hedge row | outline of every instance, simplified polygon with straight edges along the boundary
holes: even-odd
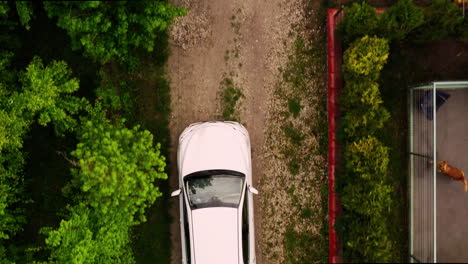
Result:
[[[343,141],[344,170],[340,193],[344,214],[340,220],[343,230],[343,236],[345,248],[344,254],[346,262],[387,262],[391,260],[393,245],[390,239],[386,219],[392,203],[392,187],[386,183],[389,158],[388,148],[381,143],[376,136],[390,116],[388,112],[383,106],[377,81],[379,74],[387,60],[389,53],[389,45],[386,39],[375,37],[364,36],[351,44],[349,48],[345,51],[343,67],[345,83],[341,99],[343,118],[341,122],[341,130]]]
[[[464,18],[460,9],[454,2],[445,0],[434,0],[429,7],[423,10],[415,5],[412,0],[401,0],[388,9],[379,17],[376,10],[365,2],[359,4],[355,3],[350,7],[345,9],[345,16],[339,26],[338,30],[342,43],[346,46],[353,42],[353,41],[366,35],[374,35],[391,40],[402,40],[407,38],[416,42],[428,42],[451,37],[457,39],[468,40],[468,20]]]

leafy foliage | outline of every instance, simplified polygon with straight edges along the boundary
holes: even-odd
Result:
[[[346,83],[346,87],[343,91],[343,93],[341,105],[346,111],[361,105],[367,109],[368,108],[374,109],[377,106],[382,104],[383,102],[381,98],[378,84],[374,81],[363,79],[357,81],[351,80]]]
[[[72,115],[77,114],[87,103],[86,99],[73,96],[71,94],[78,90],[79,86],[78,80],[71,77],[71,72],[64,61],[60,62],[55,61],[45,67],[40,58],[35,57],[31,63],[26,69],[26,72],[19,77],[23,85],[23,93],[14,93],[11,98],[12,102],[11,109],[19,115],[28,120],[33,120],[37,112],[38,114],[38,124],[45,126],[52,121],[56,127],[57,131],[61,134],[65,131],[73,131],[77,125],[77,121]]]
[[[44,7],[49,17],[58,17],[57,25],[66,30],[71,38],[73,49],[83,49],[85,54],[103,63],[116,59],[121,62],[127,64],[135,65],[137,60],[132,53],[137,49],[142,49],[149,52],[155,49],[155,39],[158,33],[165,30],[175,17],[180,16],[185,14],[185,10],[174,7],[166,3],[158,1],[145,1],[141,2],[129,1],[108,1],[104,2],[94,1],[64,1],[60,2],[44,2]]]
[[[413,2],[413,0],[399,0],[398,2],[383,13],[380,19],[379,24],[379,29],[385,37],[391,40],[403,40],[409,32],[421,25],[424,21],[424,17],[422,9],[416,6]]]
[[[345,15],[340,23],[338,27],[338,31],[341,37],[343,43],[346,45],[350,43],[359,38],[361,38],[366,35],[374,35],[377,30],[379,18],[375,9],[369,5],[364,1],[360,3],[353,3],[351,7],[345,8]]]
[[[394,245],[389,237],[390,230],[387,224],[387,218],[380,215],[369,217],[353,216],[352,214],[348,214],[342,221],[346,221],[348,225],[354,227],[346,230],[346,247],[348,249],[344,252],[344,256],[349,262],[356,263],[376,263],[380,262],[383,263],[392,262],[390,252],[392,252]]]
[[[83,133],[79,136],[80,142],[72,155],[78,159],[79,171],[74,172],[76,179],[74,184],[79,184],[90,206],[105,214],[113,208],[117,208],[131,216],[138,212],[140,216],[139,221],[144,221],[144,209],[153,203],[161,194],[153,184],[156,179],[166,179],[168,175],[164,174],[165,159],[159,152],[160,145],[153,147],[153,136],[147,131],[139,131],[138,127],[129,129],[104,123],[97,123],[88,120],[83,126]]]
[[[337,229],[340,230],[340,224],[345,247],[344,252],[345,260],[351,262],[390,262],[393,243],[389,238],[389,233],[386,219],[391,205],[393,188],[385,182],[388,177],[387,167],[389,162],[389,150],[375,137],[389,118],[390,114],[383,106],[378,85],[376,81],[388,57],[388,45],[387,40],[365,36],[351,44],[344,54],[344,62],[343,66],[345,83],[341,99],[344,115],[341,121],[343,136],[343,154],[344,162],[343,175],[340,179],[339,190],[344,212],[343,216],[339,219]]]
[[[383,146],[381,142],[376,137],[368,136],[348,145],[345,152],[346,168],[353,173],[352,178],[356,177],[363,180],[374,182],[380,184],[384,183],[383,179],[386,172],[389,161],[388,152],[388,147]]]
[[[455,2],[443,0],[434,0],[430,6],[424,11],[424,23],[416,30],[414,39],[418,42],[424,42],[444,39],[450,37],[459,37],[468,39],[468,34],[467,30],[468,24],[467,20],[463,18],[462,13]]]
[[[109,211],[105,214],[89,208],[83,204],[78,204],[77,206],[70,208],[71,217],[67,220],[62,220],[60,226],[57,230],[43,229],[41,232],[47,235],[46,244],[53,249],[50,258],[51,263],[118,263],[127,264],[134,263],[133,257],[127,246],[130,240],[128,219],[126,214],[115,208]]]
[[[381,142],[374,137],[368,136],[346,146],[345,152],[347,184],[340,193],[343,207],[346,213],[342,222],[346,222],[346,226],[344,234],[348,257],[347,261],[372,262],[387,262],[391,261],[392,242],[388,239],[389,233],[386,218],[391,207],[393,190],[391,186],[385,183],[387,176],[387,168],[389,160],[388,148],[384,146]]]
[[[377,106],[374,110],[364,111],[367,110],[363,107],[356,108],[350,111],[343,117],[342,122],[343,129],[346,134],[349,135],[348,138],[352,138],[359,137],[367,135],[374,135],[383,127],[385,122],[389,119],[390,115],[386,109],[382,106]]]
[[[145,221],[144,212],[162,194],[155,185],[155,180],[168,177],[163,173],[165,162],[159,151],[159,144],[154,147],[152,135],[147,131],[141,131],[136,127],[130,130],[123,126],[123,121],[118,115],[108,122],[101,101],[96,101],[93,107],[86,99],[78,97],[79,81],[75,78],[65,62],[55,60],[45,65],[39,57],[35,57],[27,67],[18,66],[30,59],[34,53],[26,55],[16,53],[20,43],[18,38],[24,31],[22,24],[28,31],[35,22],[33,8],[39,6],[31,2],[12,2],[0,1],[0,100],[0,263],[26,262],[34,259],[33,255],[39,252],[43,261],[50,252],[49,263],[134,263],[130,246],[132,226]],[[115,59],[122,63],[136,63],[137,59],[135,52],[158,50],[154,40],[164,30],[174,17],[183,13],[182,9],[174,8],[163,2],[130,2],[45,2],[44,6],[50,17],[58,17],[57,23],[69,33],[76,48],[83,48],[86,54],[103,63]],[[57,135],[78,136],[81,141],[70,158],[62,152],[63,158],[78,166],[72,173],[75,178],[64,190],[73,203],[68,208],[68,213],[58,212],[64,219],[57,228],[44,228],[42,233],[46,235],[46,247],[22,244],[13,237],[19,234],[23,238],[22,229],[26,221],[24,206],[32,200],[24,193],[23,170],[25,162],[23,142],[34,123],[55,128]],[[29,218],[25,233],[32,233]],[[120,108],[127,103],[123,101],[116,107]]]
[[[375,37],[364,36],[364,37],[352,43],[350,47],[344,52],[343,67],[346,79],[354,78],[358,79],[363,78],[368,78],[374,81],[378,79],[380,72],[387,60],[389,52],[388,40]]]
[[[344,131],[349,139],[374,134],[383,127],[384,123],[390,118],[390,114],[388,112],[382,105],[383,102],[380,96],[379,86],[376,82],[364,79],[360,80],[351,80],[347,82],[345,89],[343,89],[342,103],[343,109],[346,113],[341,122]]]
[[[78,89],[78,81],[70,77],[70,72],[64,62],[52,62],[49,66],[44,66],[39,58],[34,58],[25,71],[16,76],[12,75],[3,75],[4,79],[0,79],[0,94],[4,95],[0,99],[0,210],[0,239],[9,239],[19,231],[25,219],[20,205],[26,202],[23,197],[23,182],[22,171],[24,160],[21,150],[23,146],[23,139],[28,131],[31,124],[37,119],[39,124],[45,126],[51,122],[55,123],[58,129],[62,131],[73,129],[77,122],[73,116],[86,104],[86,100],[69,95]],[[9,57],[4,58],[1,67],[7,71],[9,70]],[[4,251],[1,247],[1,240],[0,240],[0,251]],[[19,83],[14,81],[20,79]]]
[[[96,93],[98,100],[102,102],[103,107],[107,110],[108,116],[114,116],[117,118],[125,118],[126,121],[129,122],[133,121],[134,117],[133,115],[135,111],[136,106],[135,97],[134,99],[131,83],[125,81],[121,81],[117,84],[111,84],[110,82],[106,84],[102,83],[101,86],[96,89]]]
[[[113,125],[102,119],[100,123],[89,119],[83,125],[83,129],[79,137],[80,141],[72,155],[78,159],[77,164],[80,167],[73,172],[74,179],[68,189],[74,187],[81,190],[80,198],[81,202],[70,208],[70,217],[66,220],[62,220],[59,228],[55,230],[49,228],[43,229],[43,233],[47,235],[46,243],[52,250],[50,261],[58,263],[135,263],[129,246],[130,238],[130,227],[145,221],[144,212],[161,194],[154,184],[155,179],[166,179],[168,175],[164,174],[165,159],[159,153],[159,144],[154,148],[152,135],[147,131],[139,131],[138,127],[128,129],[119,125]],[[137,220],[134,215],[139,215]]]
[[[16,1],[15,3],[17,11],[21,24],[26,27],[27,30],[31,29],[30,28],[29,21],[31,20],[33,13],[33,11],[32,2],[26,1]]]
[[[4,16],[8,13],[9,9],[8,1],[0,1],[0,16]]]

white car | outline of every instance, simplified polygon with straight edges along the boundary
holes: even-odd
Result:
[[[240,124],[235,122],[210,121],[192,124],[185,129],[179,138],[178,155],[179,188],[170,195],[180,197],[180,220],[182,252],[182,263],[201,264],[251,264],[256,263],[255,251],[253,194],[259,193],[252,185],[251,150],[248,131]]]

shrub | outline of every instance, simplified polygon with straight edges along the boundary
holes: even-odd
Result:
[[[401,0],[397,3],[384,12],[381,17],[379,23],[379,31],[386,37],[391,40],[403,40],[409,32],[416,28],[422,24],[424,20],[424,15],[422,10],[414,4],[412,0]]]
[[[380,94],[378,83],[368,80],[363,79],[359,81],[351,81],[347,82],[343,90],[342,95],[341,105],[344,110],[352,109],[356,107],[361,106],[368,108],[374,108],[379,105],[383,103]]]
[[[386,219],[392,202],[392,186],[385,184],[389,159],[388,147],[384,146],[374,135],[381,129],[390,116],[387,110],[383,107],[377,80],[380,72],[387,60],[389,51],[388,40],[375,37],[365,36],[355,41],[344,53],[343,70],[346,84],[341,97],[344,116],[341,123],[344,145],[343,153],[344,163],[343,174],[338,185],[340,189],[340,196],[345,214],[338,220],[337,230],[341,231],[344,243],[344,257],[347,262],[387,262],[391,260],[393,247]]]
[[[388,57],[389,51],[388,41],[385,39],[374,37],[364,36],[364,37],[354,42],[344,53],[343,72],[344,70],[345,79],[351,79],[353,78],[358,79],[367,78],[374,81],[378,79],[380,71],[386,62]]]
[[[390,261],[392,245],[388,237],[389,232],[385,217],[386,213],[388,213],[392,202],[392,187],[385,184],[386,174],[389,158],[388,147],[386,147],[375,137],[368,136],[352,143],[345,147],[345,167],[348,183],[341,192],[341,199],[343,207],[346,211],[343,221],[347,221],[344,234],[348,257],[347,261],[352,261],[355,259],[365,262],[386,262]]]
[[[356,39],[360,38],[366,35],[372,35],[376,33],[378,22],[378,16],[376,10],[365,2],[360,3],[362,4],[355,3],[350,7],[345,9],[345,15],[338,27],[338,31],[342,40],[345,45],[352,42]]]
[[[391,186],[378,183],[374,182],[364,182],[356,184],[348,185],[343,189],[342,194],[342,203],[343,207],[350,211],[354,211],[359,214],[371,217],[379,215],[386,210],[388,211],[388,209],[391,203],[391,194],[392,190]],[[385,175],[381,175],[380,177],[385,177]]]
[[[366,109],[366,107],[357,107],[351,110],[345,115],[341,121],[343,129],[348,139],[353,139],[357,137],[361,137],[367,135],[375,135],[378,130],[382,128],[384,124],[390,117],[390,115],[386,109],[382,106],[378,106],[373,110]]]
[[[347,141],[353,140],[355,138],[373,134],[383,127],[384,123],[389,119],[390,115],[386,109],[382,105],[383,102],[380,96],[379,88],[377,83],[373,81],[362,79],[362,81],[353,80],[348,82],[343,90],[342,99],[342,110],[346,113],[341,122],[343,131],[346,135]]]
[[[393,244],[389,237],[389,228],[385,218],[380,216],[376,216],[372,217],[347,217],[346,220],[353,228],[348,230],[345,236],[347,238],[345,243],[346,243],[347,250],[344,255],[347,261],[359,263],[386,263],[391,262],[391,253],[393,249]]]
[[[467,24],[463,17],[459,7],[454,2],[443,0],[434,0],[431,5],[424,12],[424,22],[417,30],[414,37],[417,42],[427,42],[444,39],[450,37],[459,37],[463,38],[464,33],[467,36],[466,29]]]
[[[386,172],[389,161],[388,147],[384,146],[377,138],[370,136],[359,140],[347,146],[345,151],[346,169],[355,173],[359,174],[359,177],[364,180],[376,180],[376,177],[382,177]],[[383,182],[379,181],[377,182],[381,183]]]

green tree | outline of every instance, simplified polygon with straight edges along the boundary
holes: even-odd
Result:
[[[397,3],[385,11],[382,15],[379,22],[379,28],[382,35],[387,38],[391,40],[403,40],[409,32],[421,25],[424,21],[424,15],[422,9],[416,6],[413,2],[413,0],[399,0]]]
[[[75,165],[79,167],[73,171],[73,181],[66,188],[67,192],[78,189],[81,202],[77,205],[70,208],[70,215],[67,220],[62,220],[58,229],[45,228],[42,232],[47,235],[46,242],[51,250],[50,262],[57,263],[134,263],[130,247],[130,227],[145,221],[144,212],[147,207],[152,205],[161,194],[154,184],[156,179],[166,179],[168,175],[164,174],[165,158],[160,155],[159,144],[154,147],[152,135],[147,131],[140,131],[138,127],[127,129],[120,124],[116,125],[102,119],[103,115],[96,115],[90,120],[85,121],[79,136],[80,143],[72,154],[77,160]]]
[[[139,213],[139,219],[130,219],[136,223],[144,220],[144,209],[154,203],[161,194],[154,184],[155,179],[166,179],[168,175],[164,174],[165,159],[160,153],[160,145],[153,146],[153,137],[149,131],[140,131],[138,126],[131,129],[102,122],[98,123],[92,121],[88,121],[83,124],[83,131],[79,137],[80,142],[72,155],[78,159],[79,169],[74,172],[74,186],[78,185],[85,194],[87,200],[91,206],[104,213],[113,208],[117,207],[126,212],[133,217],[134,213]]]
[[[340,35],[342,42],[347,45],[357,39],[362,37],[366,35],[373,35],[377,33],[377,30],[379,18],[375,9],[369,5],[364,1],[360,3],[353,3],[351,7],[345,8],[344,16],[338,27],[338,31]]]
[[[47,234],[46,245],[51,248],[50,263],[95,264],[108,264],[117,263],[126,264],[134,263],[132,253],[128,245],[130,241],[129,231],[130,227],[127,214],[115,208],[104,213],[95,210],[81,203],[75,206],[70,208],[71,217],[67,220],[62,220],[58,229],[54,230],[47,228],[42,229],[40,233]]]
[[[23,88],[21,93],[13,93],[10,100],[12,101],[11,110],[16,115],[21,116],[27,120],[33,120],[37,118],[39,124],[45,126],[51,122],[54,124],[59,135],[66,131],[73,131],[77,125],[77,121],[75,115],[88,104],[86,99],[77,97],[72,94],[79,89],[79,81],[75,78],[71,78],[71,71],[65,62],[61,61],[53,61],[50,65],[44,66],[40,58],[35,57],[27,68],[25,72],[20,75],[20,79]]]
[[[74,115],[83,107],[87,105],[87,101],[70,95],[78,89],[78,81],[70,77],[70,72],[64,62],[52,62],[49,66],[44,66],[39,58],[34,58],[25,71],[20,73],[14,71],[14,75],[0,74],[0,132],[0,255],[7,255],[2,240],[9,239],[22,229],[22,225],[25,221],[22,206],[25,202],[23,195],[23,183],[22,170],[24,163],[24,158],[21,150],[23,146],[23,139],[29,130],[30,125],[37,119],[41,125],[46,125],[50,122],[54,122],[61,131],[74,129],[76,122]],[[11,57],[9,54],[7,58],[0,59],[0,69],[10,72],[9,62]],[[7,263],[6,259],[0,259],[0,263]]]
[[[159,33],[164,31],[174,18],[186,14],[184,9],[174,7],[162,1],[108,1],[104,2],[94,1],[62,1],[60,2],[44,2],[45,10],[50,18],[57,17],[57,25],[66,30],[71,38],[73,48],[78,49],[82,48],[87,55],[103,63],[115,59],[125,64],[135,64],[136,60],[133,53],[137,48],[150,52],[154,50],[155,40]]]

